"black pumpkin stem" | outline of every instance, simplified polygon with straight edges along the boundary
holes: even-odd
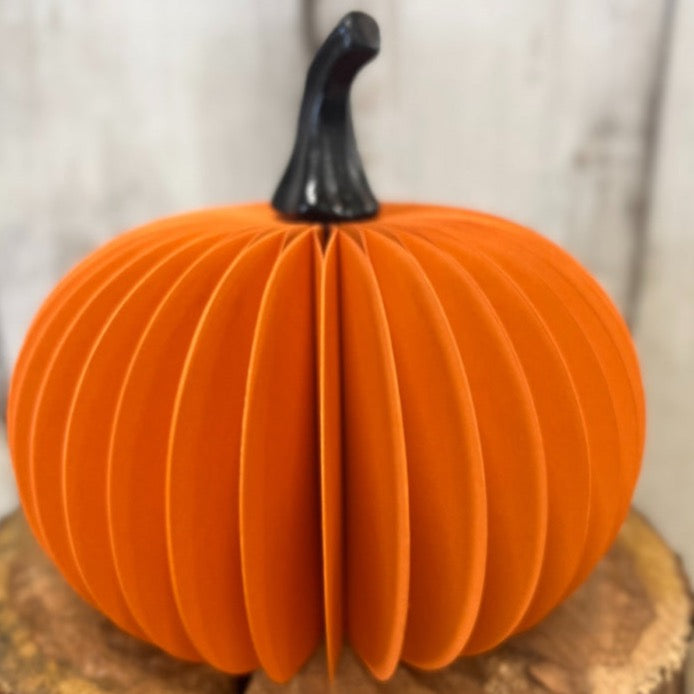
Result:
[[[365,13],[351,12],[343,18],[318,50],[308,70],[294,149],[284,174],[272,199],[272,206],[283,214],[294,218],[324,222],[360,219],[375,216],[378,211],[378,204],[369,186],[357,148],[352,122],[349,98],[350,88],[357,72],[379,52],[380,36],[378,26],[374,19]]]

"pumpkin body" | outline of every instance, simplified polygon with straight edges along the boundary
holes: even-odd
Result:
[[[75,590],[124,629],[180,657],[204,661],[234,674],[262,666],[275,680],[289,679],[324,638],[332,671],[345,638],[377,678],[388,678],[400,659],[424,669],[442,667],[459,655],[485,650],[541,619],[583,580],[608,548],[626,515],[637,476],[644,442],[644,402],[637,360],[626,326],[605,294],[583,268],[551,242],[513,223],[461,209],[387,204],[373,220],[329,226],[284,222],[265,204],[197,212],[148,225],[112,240],[75,267],[48,297],[28,332],[12,378],[7,427],[21,500],[36,537]]]

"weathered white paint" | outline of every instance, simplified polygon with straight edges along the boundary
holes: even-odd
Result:
[[[158,216],[204,205],[268,197],[283,161],[287,107],[300,89],[298,69],[302,55],[296,7],[290,2],[263,3],[216,0],[201,3],[127,0],[116,3],[94,3],[87,0],[4,0],[0,5],[0,304],[10,362],[15,359],[26,324],[42,297],[66,268],[93,246],[121,230]]]
[[[193,207],[269,196],[289,151],[308,53],[302,41],[299,2],[136,0],[96,4],[85,0],[5,0],[0,6],[0,162],[0,227],[2,255],[0,301],[10,360],[15,357],[26,322],[41,298],[66,267],[96,243],[127,227],[157,216]],[[538,228],[577,253],[621,304],[630,258],[634,200],[638,193],[644,128],[662,0],[593,0],[472,3],[442,0],[433,5],[416,0],[334,1],[317,3],[317,27],[324,33],[349,6],[365,7],[378,17],[383,27],[383,52],[355,87],[355,116],[364,158],[376,191],[383,197],[438,201],[493,210]]]
[[[683,555],[690,570],[694,572],[694,505],[691,500],[694,489],[694,1],[680,0],[676,17],[672,55],[665,97],[652,222],[651,226],[642,307],[638,321],[637,342],[640,351],[648,400],[648,436],[646,456],[637,500]]]
[[[621,306],[624,302],[632,251],[634,215],[641,188],[647,109],[652,88],[663,1],[591,0],[564,2],[533,0],[513,4],[502,0],[480,3],[443,0],[433,3],[409,0],[359,2],[336,0],[316,3],[320,11],[319,27],[325,32],[344,11],[355,5],[376,13],[382,23],[383,53],[355,87],[355,101],[361,145],[374,186],[382,196],[444,202],[490,210],[533,226],[571,250],[594,272]]]

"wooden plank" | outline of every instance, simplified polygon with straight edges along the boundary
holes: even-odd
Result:
[[[305,62],[297,2],[258,3],[253,0],[190,2],[186,0],[125,1],[95,4],[89,0],[6,0],[0,4],[0,273],[0,320],[5,329],[8,360],[14,362],[27,324],[43,296],[64,271],[91,248],[120,231],[155,217],[202,206],[268,198],[287,159],[301,89]]]
[[[691,498],[694,487],[694,395],[694,159],[691,154],[694,138],[694,82],[691,75],[694,62],[694,1],[680,0],[677,9],[669,75],[666,89],[649,242],[642,307],[637,323],[637,338],[645,379],[649,420],[646,456],[637,499],[681,552],[691,570],[694,565],[694,545],[691,538],[694,525],[694,506]]]

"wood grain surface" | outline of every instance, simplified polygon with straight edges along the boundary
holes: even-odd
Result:
[[[0,694],[99,694],[110,692],[138,694],[231,694],[238,691],[241,682],[201,665],[193,665],[170,658],[162,652],[123,633],[80,599],[67,585],[35,542],[22,515],[17,511],[0,523]]]
[[[684,669],[691,628],[692,604],[689,586],[678,559],[644,519],[633,512],[612,549],[585,584],[536,628],[511,640],[493,652],[473,658],[462,659],[440,672],[424,674],[402,666],[387,684],[373,681],[349,651],[344,652],[332,692],[400,692],[414,694],[437,692],[569,694],[672,694],[684,692]],[[153,648],[123,634],[83,602],[68,588],[34,541],[22,516],[17,512],[0,523],[0,693],[5,694],[104,694],[109,691],[136,694],[228,693],[245,690],[251,694],[326,692],[328,686],[323,653],[319,652],[289,684],[279,687],[259,672],[249,679],[228,677],[201,665],[190,665],[172,659]]]

